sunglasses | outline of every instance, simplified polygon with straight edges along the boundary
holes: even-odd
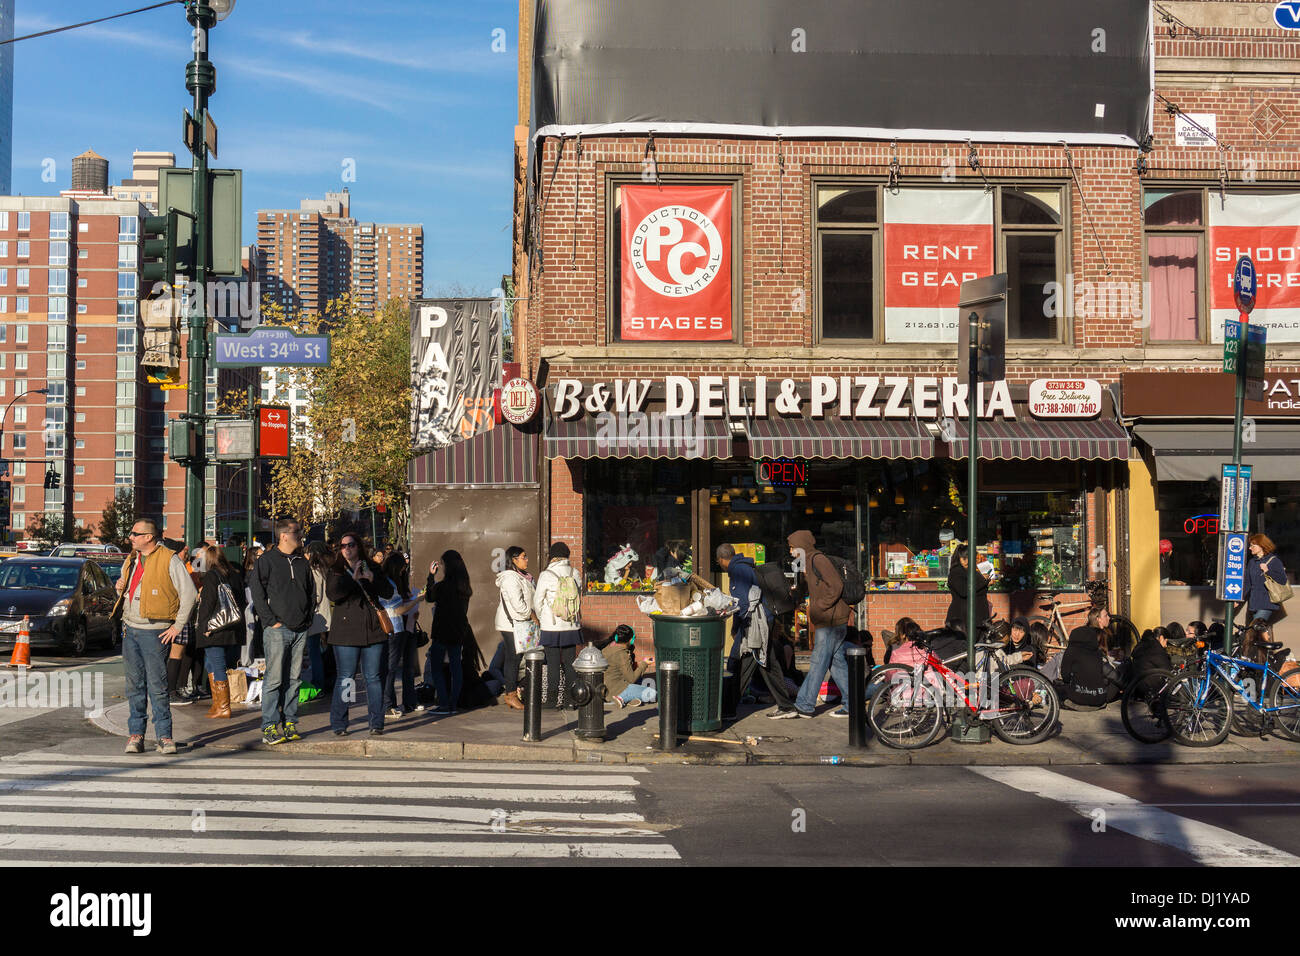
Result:
[[[345,542],[340,545],[340,549],[355,549],[360,546],[355,542]]]
[[[152,532],[135,532],[133,531],[129,533],[129,537],[146,536],[151,536]]]

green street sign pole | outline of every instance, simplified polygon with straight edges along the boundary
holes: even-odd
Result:
[[[1256,305],[1257,287],[1255,267],[1252,258],[1245,256],[1238,259],[1233,274],[1234,299],[1240,314],[1240,337],[1235,358],[1235,397],[1233,443],[1233,457],[1234,473],[1239,475],[1242,461],[1242,433],[1246,392],[1250,323],[1250,313]],[[1231,646],[1236,613],[1236,603],[1228,599],[1225,603],[1225,648]],[[1249,532],[1249,502],[1235,511],[1246,516],[1241,527],[1230,529],[1241,532]]]
[[[257,477],[254,472],[260,471],[260,458],[256,455],[258,438],[257,433],[258,413],[257,415],[258,386],[256,382],[261,373],[256,372],[254,381],[248,385],[248,410],[250,418],[253,422],[254,436],[254,456],[248,461],[247,490],[247,523],[246,546],[251,547],[254,537],[254,522],[256,498],[255,490]]]
[[[189,462],[185,491],[185,541],[193,549],[204,540],[205,485],[207,458],[206,446],[207,320],[205,313],[211,223],[208,206],[208,162],[205,136],[197,135],[192,141],[192,207],[194,216],[193,275],[199,293],[192,302],[189,317],[187,408],[190,427],[198,430],[197,453]],[[208,33],[216,21],[216,13],[205,0],[186,0],[187,21],[195,28],[194,56],[186,71],[186,87],[193,95],[194,117],[199,130],[204,130],[209,96],[215,92],[216,72],[207,55]]]

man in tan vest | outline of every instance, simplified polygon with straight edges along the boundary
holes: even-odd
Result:
[[[130,535],[133,554],[117,583],[123,626],[122,644],[129,712],[129,739],[124,752],[131,754],[143,753],[146,724],[146,697],[151,703],[159,753],[175,754],[166,672],[167,646],[179,635],[196,602],[197,593],[189,573],[176,554],[159,544],[160,529],[152,519],[144,518],[135,520]]]

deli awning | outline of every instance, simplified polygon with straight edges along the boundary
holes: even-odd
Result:
[[[1233,424],[1227,422],[1210,424],[1139,424],[1133,429],[1136,435],[1154,451],[1157,479],[1167,481],[1201,481],[1221,478],[1221,464],[1232,461],[1233,441]],[[1253,478],[1257,481],[1300,481],[1300,423],[1257,422],[1254,441],[1243,443],[1243,463],[1253,466]]]
[[[538,430],[535,424],[525,429],[502,423],[493,428],[411,460],[408,466],[408,485],[413,488],[500,488],[538,486],[537,460]]]
[[[753,458],[790,457],[833,459],[927,459],[935,456],[935,438],[927,427],[914,419],[896,420],[851,420],[830,416],[820,419],[804,416],[751,419],[748,424],[750,453]]]
[[[1113,419],[1101,418],[1090,420],[1049,420],[981,421],[978,426],[979,459],[1035,460],[1128,460],[1131,443],[1126,430]],[[966,458],[969,453],[969,434],[966,421],[956,421],[956,439],[951,443],[950,458]]]
[[[724,459],[732,457],[732,443],[729,425],[725,420],[705,419],[691,415],[668,417],[658,412],[600,416],[585,415],[569,420],[557,418],[548,407],[543,443],[545,457],[573,459],[646,458]]]

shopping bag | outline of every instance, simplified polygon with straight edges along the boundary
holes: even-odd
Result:
[[[247,696],[248,684],[247,675],[243,669],[236,668],[228,670],[228,678],[230,693],[230,702],[234,704],[244,702]]]
[[[516,653],[521,653],[534,648],[540,647],[540,629],[537,623],[530,621],[513,622],[513,632]]]

